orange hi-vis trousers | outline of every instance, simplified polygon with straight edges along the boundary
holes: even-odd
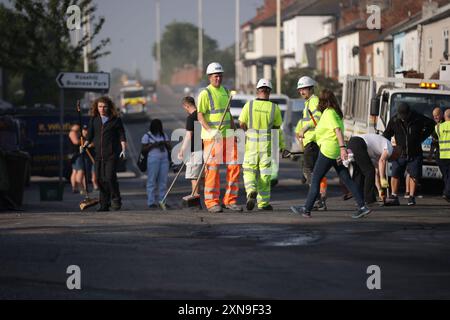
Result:
[[[240,166],[238,163],[238,157],[237,146],[234,135],[233,137],[225,138],[220,139],[214,144],[214,140],[203,140],[204,148],[204,155],[205,161],[213,144],[214,146],[209,159],[206,164],[205,173],[205,189],[204,187],[205,203],[206,207],[209,208],[220,204],[220,164],[223,164],[227,166],[227,170],[226,179],[227,181],[225,194],[223,200],[223,204],[226,205],[236,204],[239,191],[239,184]]]

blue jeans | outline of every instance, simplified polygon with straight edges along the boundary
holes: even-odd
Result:
[[[306,210],[310,212],[313,208],[315,202],[320,192],[320,181],[333,166],[341,179],[341,180],[348,189],[352,192],[353,196],[356,201],[359,208],[364,207],[364,201],[361,193],[357,186],[353,181],[350,176],[348,169],[343,165],[338,165],[336,159],[330,159],[325,156],[319,151],[319,155],[313,170],[311,186],[309,190],[305,206]]]
[[[147,177],[147,202],[148,206],[155,204],[162,200],[166,192],[167,188],[167,181],[169,170],[169,163],[167,153],[162,153],[164,154],[150,155],[148,156],[147,165],[148,169],[147,170],[148,179]]]

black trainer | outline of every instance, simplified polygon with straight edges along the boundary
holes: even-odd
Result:
[[[399,206],[400,204],[398,196],[390,196],[385,202],[385,206]]]
[[[311,218],[311,212],[307,211],[305,207],[303,206],[291,206],[290,208],[292,212],[296,214],[301,215],[306,218]]]
[[[117,211],[121,209],[122,204],[120,200],[112,200],[111,204],[111,208],[112,210]]]
[[[361,218],[371,213],[371,210],[366,206],[364,206],[360,208],[352,215],[352,218],[356,219]]]
[[[257,192],[255,191],[252,192],[251,191],[247,198],[246,209],[249,211],[253,210],[256,204]]]
[[[411,197],[411,195],[408,199],[408,203],[407,204],[408,206],[412,206],[416,205],[415,197]]]

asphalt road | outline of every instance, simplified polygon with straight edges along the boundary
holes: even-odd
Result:
[[[84,213],[77,211],[79,196],[66,193],[62,203],[39,202],[37,185],[33,183],[26,193],[26,211],[22,213],[0,212],[0,299],[285,299],[408,299],[412,298],[435,299],[449,299],[450,292],[450,207],[436,194],[423,189],[424,197],[417,199],[417,207],[406,207],[406,200],[401,207],[380,207],[364,219],[352,220],[350,216],[354,208],[353,200],[343,201],[336,181],[331,177],[327,212],[315,212],[312,219],[307,220],[289,213],[288,206],[304,202],[308,187],[299,183],[299,174],[296,162],[283,160],[280,170],[280,183],[273,191],[274,212],[256,212],[209,214],[205,211],[180,209],[180,198],[189,192],[189,185],[181,178],[168,201],[175,208],[167,212],[145,210],[145,176],[121,179],[120,183],[124,201],[123,211],[98,214],[92,210]],[[181,97],[175,97],[163,90],[160,94],[161,104],[149,111],[152,118],[161,118],[167,132],[184,126],[184,114],[179,103]],[[131,153],[139,151],[141,137],[147,129],[149,121],[126,123]],[[76,264],[81,270],[81,290],[68,290],[66,283],[68,278],[67,267]],[[367,283],[380,285],[380,289],[369,289]],[[368,271],[369,266],[379,266],[379,272]],[[128,161],[128,170],[136,171],[132,161]],[[245,203],[244,194],[239,201]]]

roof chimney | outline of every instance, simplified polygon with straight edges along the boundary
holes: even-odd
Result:
[[[424,19],[432,17],[437,11],[438,9],[438,3],[430,0],[423,2],[422,11],[422,18]]]

